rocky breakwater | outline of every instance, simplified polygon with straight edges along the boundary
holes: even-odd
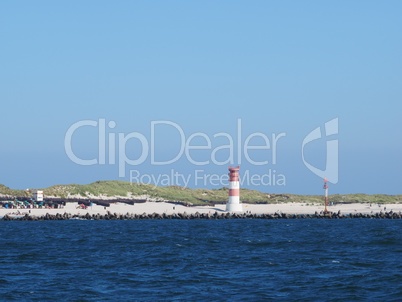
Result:
[[[161,214],[155,213],[149,214],[145,213],[141,214],[134,214],[130,213],[122,214],[117,213],[97,214],[90,214],[80,215],[67,213],[61,214],[48,214],[41,216],[36,216],[27,214],[21,217],[16,217],[12,215],[6,215],[0,220],[7,221],[37,221],[60,220],[78,219],[83,220],[132,220],[155,219],[181,219],[185,220],[200,219],[354,219],[358,218],[365,219],[402,219],[402,212],[383,212],[372,214],[352,213],[348,214],[334,213],[332,212],[322,213],[315,212],[315,214],[287,214],[283,213],[265,214],[237,213],[220,212],[208,213],[202,213],[186,214],[188,213]]]

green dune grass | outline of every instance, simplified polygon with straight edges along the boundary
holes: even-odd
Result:
[[[92,196],[96,196],[100,198],[105,196],[110,197],[116,196],[147,199],[189,202],[195,205],[225,203],[228,197],[228,189],[224,187],[219,189],[193,189],[175,186],[161,187],[149,184],[133,183],[122,181],[98,181],[90,184],[81,185],[77,184],[61,185],[56,185],[46,188],[42,188],[45,196],[54,196],[64,198],[73,195],[78,195],[84,198]],[[241,189],[240,192],[242,202],[267,204],[268,203],[301,202],[317,204],[323,203],[323,197],[319,195],[306,195],[284,194],[265,193],[255,190]],[[393,195],[377,194],[373,195],[361,194],[351,194],[343,195],[335,194],[329,196],[329,202],[342,203],[398,203],[402,202],[402,195]],[[15,196],[22,196],[26,195],[25,190],[15,190],[0,184],[0,194]]]

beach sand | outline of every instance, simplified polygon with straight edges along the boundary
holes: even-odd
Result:
[[[97,205],[83,209],[78,208],[78,203],[68,203],[64,208],[58,209],[0,209],[0,218],[7,214],[27,214],[39,217],[48,213],[54,215],[58,213],[60,214],[69,213],[73,215],[99,214],[103,215],[108,213],[127,214],[125,213],[136,214],[149,214],[156,213],[160,214],[167,213],[165,214],[184,213],[190,214],[201,213],[221,213],[225,212],[225,205],[207,206],[199,206],[189,207],[162,202],[148,202],[144,203],[138,203],[134,205],[130,205],[122,203],[111,204],[109,208]],[[313,214],[324,210],[324,205],[314,205],[303,203],[282,203],[278,204],[269,204],[263,205],[247,204],[243,204],[243,213],[249,212],[253,214],[273,214],[277,212],[288,214]],[[340,204],[328,207],[328,211],[335,212],[339,211],[343,214],[356,213],[361,213],[365,214],[394,211],[395,212],[402,212],[402,204],[383,204],[380,206],[377,204],[356,204]]]

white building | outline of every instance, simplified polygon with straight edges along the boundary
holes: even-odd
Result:
[[[33,198],[36,201],[43,201],[43,191],[39,190],[34,190],[33,192],[32,190]]]

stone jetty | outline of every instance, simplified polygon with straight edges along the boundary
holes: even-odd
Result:
[[[103,214],[90,214],[80,215],[68,213],[47,214],[42,216],[36,216],[27,214],[21,217],[17,217],[13,215],[6,215],[0,219],[6,221],[37,221],[60,220],[80,219],[81,220],[129,220],[160,219],[180,219],[184,220],[205,219],[289,219],[355,219],[359,218],[364,219],[402,219],[402,213],[390,211],[391,212],[383,212],[372,214],[355,213],[345,214],[329,212],[315,212],[315,214],[287,214],[283,213],[265,214],[235,213],[228,213],[230,212],[220,213],[216,212],[212,213],[198,213],[187,214],[186,212],[182,213],[167,214],[165,213],[161,214],[157,213],[147,214],[148,213],[138,214],[127,213],[125,214],[111,213]]]

